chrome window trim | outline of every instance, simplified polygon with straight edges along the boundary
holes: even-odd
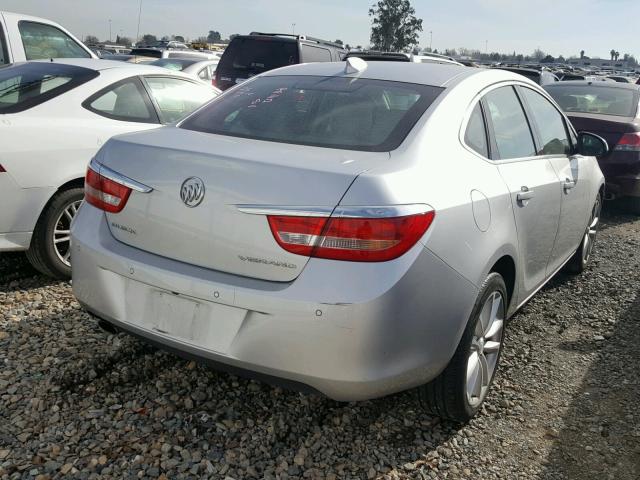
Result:
[[[117,172],[103,165],[92,159],[89,165],[90,168],[100,175],[113,181],[121,184],[131,189],[141,193],[150,193],[153,189],[153,188],[136,181]]]
[[[427,204],[405,204],[403,205],[371,206],[342,206],[334,207],[286,206],[264,205],[236,205],[236,208],[242,213],[258,215],[299,216],[318,217],[347,218],[386,218],[399,217],[430,212],[435,209]]]

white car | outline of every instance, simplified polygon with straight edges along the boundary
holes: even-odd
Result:
[[[48,19],[4,11],[0,11],[0,65],[39,59],[60,58],[98,58],[95,54],[77,38],[62,26]]]
[[[70,253],[69,236],[70,224],[83,198],[83,181],[88,163],[99,148],[114,135],[154,128],[177,121],[217,95],[217,90],[179,72],[172,72],[162,68],[96,59],[67,59],[18,63],[0,69],[0,206],[0,251],[27,251],[28,258],[37,270],[54,277],[62,278],[70,276]]]
[[[195,58],[162,58],[152,62],[149,64],[161,67],[174,71],[180,71],[208,84],[212,84],[212,80],[215,79],[215,74],[219,61],[220,60],[202,60]]]

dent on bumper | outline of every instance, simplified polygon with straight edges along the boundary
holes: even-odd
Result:
[[[350,401],[378,397],[425,383],[435,377],[446,365],[455,351],[477,293],[474,286],[419,244],[397,262],[370,264],[312,259],[298,278],[289,284],[249,279],[188,265],[141,251],[116,241],[109,232],[101,212],[85,203],[76,218],[73,228],[73,289],[77,299],[93,313],[135,334],[188,354],[237,368],[306,385],[334,399]],[[176,309],[174,318],[165,311],[167,303]],[[174,322],[194,321],[193,329]],[[199,313],[193,313],[192,300],[199,305]]]

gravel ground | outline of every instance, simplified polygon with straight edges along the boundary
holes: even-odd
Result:
[[[610,212],[605,217],[593,265],[580,277],[558,276],[510,322],[502,365],[483,412],[467,426],[453,425],[422,413],[412,391],[367,403],[342,404],[317,396],[306,396],[220,373],[155,349],[123,334],[112,336],[97,328],[95,321],[80,309],[67,282],[53,282],[35,273],[20,254],[0,255],[0,478],[222,478],[300,478],[635,479],[640,479],[640,323],[640,219]]]

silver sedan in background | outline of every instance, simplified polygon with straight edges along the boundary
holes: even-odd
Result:
[[[589,263],[598,224],[604,181],[595,157],[608,149],[603,139],[587,133],[577,135],[557,105],[539,86],[519,75],[497,69],[484,70],[448,65],[365,61],[355,58],[346,62],[296,65],[265,73],[231,89],[175,126],[112,138],[91,162],[86,179],[86,200],[73,225],[73,290],[81,305],[110,325],[172,350],[229,369],[318,391],[332,398],[347,401],[374,398],[417,386],[426,409],[447,418],[465,422],[478,411],[495,375],[503,345],[505,321],[564,266],[577,274]]]

